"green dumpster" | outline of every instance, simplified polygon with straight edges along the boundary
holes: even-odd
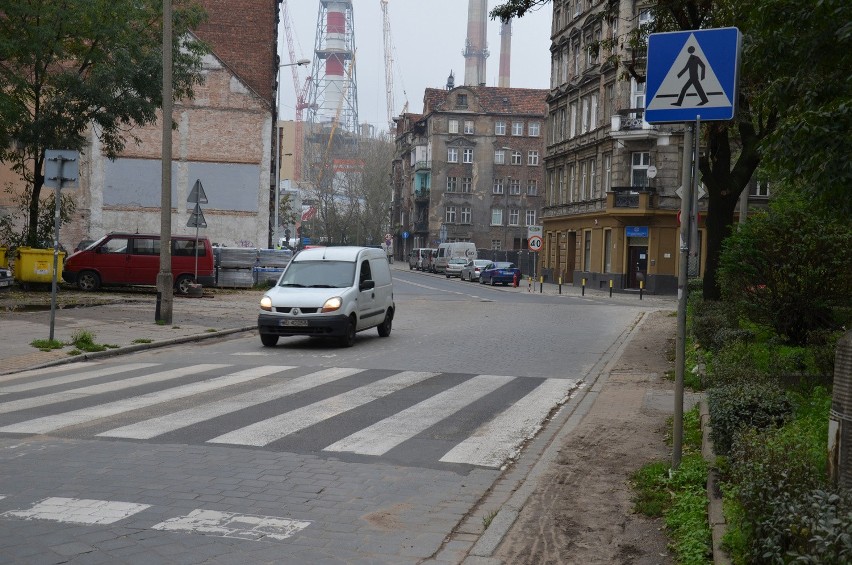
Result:
[[[25,247],[19,247],[16,252],[13,273],[14,278],[18,281],[24,283],[52,283],[53,277],[53,257],[54,253],[53,249],[40,249]],[[65,252],[59,251],[58,264],[57,280],[61,281],[62,270]]]

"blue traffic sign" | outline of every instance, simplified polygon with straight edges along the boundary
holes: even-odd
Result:
[[[742,38],[740,31],[736,27],[651,34],[648,40],[648,52],[645,121],[649,123],[663,123],[696,121],[717,121],[733,119],[736,111],[739,66]]]
[[[409,237],[409,233],[408,231],[404,231],[402,234],[403,239],[408,239]]]

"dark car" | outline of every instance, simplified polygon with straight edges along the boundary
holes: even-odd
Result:
[[[505,286],[514,282],[516,276],[520,282],[521,272],[513,263],[507,262],[492,262],[481,271],[479,280],[481,284],[490,284],[493,286],[500,282]]]

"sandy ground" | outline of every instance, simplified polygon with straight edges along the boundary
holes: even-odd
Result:
[[[656,312],[651,314],[627,346],[590,412],[572,433],[494,556],[506,563],[519,564],[671,564],[673,560],[666,546],[668,542],[661,519],[651,519],[634,512],[629,476],[647,462],[670,459],[670,452],[665,443],[666,419],[673,409],[673,401],[668,404],[674,383],[664,378],[665,371],[674,369],[674,339],[676,335],[676,318],[668,312]]]

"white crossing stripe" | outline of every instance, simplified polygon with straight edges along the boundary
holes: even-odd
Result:
[[[257,446],[264,446],[293,433],[397,391],[437,375],[439,373],[406,371],[391,376],[368,385],[256,423],[230,432],[209,440],[210,443],[216,443]]]
[[[13,433],[48,433],[68,426],[75,425],[174,400],[256,379],[280,371],[278,366],[262,366],[223,376],[108,403],[54,415],[34,419],[6,426],[0,428],[0,432]]]
[[[195,510],[188,515],[170,519],[152,526],[154,530],[173,531],[181,531],[248,540],[261,540],[266,539],[283,540],[306,528],[312,522],[266,516],[239,514],[207,510]]]
[[[325,451],[350,452],[368,455],[381,455],[487,394],[514,380],[512,376],[478,375],[458,385],[359,431],[325,448]]]
[[[111,524],[151,507],[147,504],[137,504],[125,502],[55,497],[51,497],[39,502],[28,510],[9,511],[0,516],[28,519],[38,519],[69,523],[86,524]]]
[[[170,380],[197,373],[229,366],[225,364],[200,364],[141,376],[123,380],[109,382],[36,397],[7,402],[0,405],[0,414],[18,411],[57,403],[103,393],[114,392],[138,386]]]
[[[0,382],[13,381],[18,379],[31,377],[34,376],[42,376],[58,372],[66,371],[70,369],[74,369],[85,366],[89,367],[97,365],[97,363],[91,362],[75,362],[66,364],[42,368],[7,374],[0,376]]]
[[[138,439],[148,439],[207,420],[272,400],[284,397],[361,372],[364,369],[332,368],[305,375],[288,381],[241,394],[234,397],[197,406],[184,410],[121,427],[98,434],[98,436]]]
[[[118,365],[110,367],[105,367],[95,370],[38,381],[24,383],[0,388],[0,393],[6,393],[23,392],[36,389],[88,380],[104,376],[108,376],[130,371],[152,367],[159,365],[156,363],[132,363],[125,365]]]
[[[498,468],[502,466],[506,460],[516,456],[523,441],[532,437],[540,428],[542,422],[553,407],[564,402],[576,386],[576,380],[548,379],[510,407],[482,426],[471,436],[457,445],[439,460],[443,462],[467,464]]]

